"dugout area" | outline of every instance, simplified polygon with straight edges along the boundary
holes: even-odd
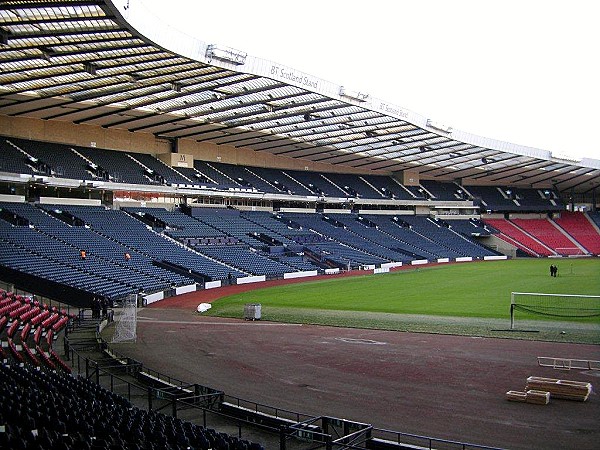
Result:
[[[600,359],[600,347],[596,345],[481,338],[443,335],[272,323],[202,317],[184,309],[147,308],[138,315],[138,342],[114,347],[150,367],[181,379],[200,383],[239,397],[318,417],[337,417],[382,428],[445,439],[506,448],[594,448],[600,437],[597,422],[600,412],[600,403],[594,390],[586,403],[556,400],[543,407],[505,401],[504,394],[530,376],[565,378],[554,367],[538,367],[537,355],[557,355],[578,359]],[[598,371],[571,370],[567,378],[598,385]]]

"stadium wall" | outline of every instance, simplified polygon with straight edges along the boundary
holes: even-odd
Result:
[[[170,148],[168,142],[155,139],[152,134],[138,133],[131,133],[126,130],[110,130],[97,126],[73,124],[69,122],[53,121],[45,121],[38,119],[0,116],[0,129],[3,135],[12,136],[21,138],[87,147],[93,147],[94,142],[96,147],[105,149],[124,150],[140,153],[151,153],[155,154],[168,152]]]
[[[517,247],[516,247],[501,239],[496,236],[492,235],[491,236],[483,237],[479,238],[478,241],[487,247],[497,251],[511,258],[517,257]]]

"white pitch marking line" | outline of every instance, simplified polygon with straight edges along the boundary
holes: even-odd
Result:
[[[140,321],[144,321],[147,320],[153,323],[167,324],[202,325],[212,325],[235,326],[277,326],[281,327],[298,326],[302,326],[302,324],[273,323],[262,323],[254,321],[250,322],[234,322],[236,323],[228,322],[205,322],[199,321],[195,322],[189,321],[178,321],[160,320],[148,318],[142,318],[138,316],[138,320],[145,319]]]
[[[357,344],[376,345],[387,345],[387,343],[368,339],[351,338],[347,338],[339,337],[338,338],[334,338],[334,339],[347,343]]]

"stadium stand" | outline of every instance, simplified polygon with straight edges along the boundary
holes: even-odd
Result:
[[[286,172],[295,180],[304,186],[314,195],[320,196],[345,197],[348,195],[343,190],[328,179],[326,174],[321,174],[307,171],[305,172],[297,170],[286,170]]]
[[[426,259],[474,257],[479,258],[497,255],[474,240],[489,235],[488,230],[476,224],[476,219],[444,221],[421,216],[407,215],[393,223],[388,216],[364,215],[332,214],[325,216],[282,213],[277,216],[263,212],[241,212],[230,209],[193,208],[186,214],[161,208],[125,208],[122,212],[96,207],[3,203],[1,213],[6,267],[110,298],[122,297],[130,292],[152,292],[206,281],[257,275],[276,277],[295,270],[321,270],[329,265],[342,268]],[[544,212],[564,207],[553,190],[458,185],[431,180],[422,180],[420,185],[405,186],[390,176],[325,173],[252,167],[194,160],[195,168],[172,168],[152,155],[63,145],[16,138],[1,138],[0,142],[7,151],[3,153],[3,166],[18,173],[44,173],[48,175],[102,180],[129,184],[191,186],[199,182],[210,188],[241,192],[263,192],[275,195],[310,195],[362,199],[420,200],[458,202],[474,197],[485,208],[492,211],[513,210]],[[550,222],[521,222],[517,218],[512,224],[486,222],[500,230],[498,236],[532,256],[593,252],[596,228],[566,236]],[[84,247],[89,255],[84,265],[77,254]],[[122,257],[126,252],[131,256],[126,265]],[[44,166],[31,165],[33,161],[43,162]]]
[[[0,140],[9,144],[12,143],[23,152],[33,158],[43,161],[49,165],[50,169],[49,175],[66,178],[85,180],[95,178],[90,171],[86,170],[86,162],[77,153],[67,146],[54,143],[47,143],[29,140],[14,138],[0,138]]]
[[[3,138],[0,141],[0,149],[2,152],[2,157],[0,160],[0,171],[21,174],[33,174],[38,173],[38,170],[33,168],[32,165],[34,161],[27,161],[27,155],[18,147],[14,145],[9,141]],[[25,162],[29,162],[29,165]]]
[[[145,184],[164,183],[164,177],[160,176],[151,178],[146,173],[144,168],[131,157],[128,153],[116,151],[93,148],[78,147],[74,150],[81,155],[88,163],[88,167],[96,172],[96,174],[109,181],[122,183],[141,184]]]
[[[178,184],[194,184],[194,180],[184,176],[176,170],[149,154],[140,153],[138,154],[130,154],[131,158],[138,162],[145,169],[144,174],[154,183],[164,183],[173,185]]]
[[[453,183],[446,183],[430,180],[421,180],[421,185],[431,194],[433,199],[439,200],[454,201],[461,200],[465,200],[468,196],[462,187]]]
[[[600,242],[598,230],[598,226],[593,223],[589,215],[585,213],[562,211],[559,218],[554,219],[555,223],[557,224],[586,249],[590,254],[600,255]]]
[[[488,236],[491,234],[489,228],[479,219],[455,219],[451,220],[446,220],[447,224],[451,229],[460,233],[466,236]]]
[[[511,221],[530,235],[537,239],[551,249],[554,253],[568,256],[582,254],[582,251],[578,243],[573,240],[558,227],[556,227],[550,219],[520,219],[516,218]]]
[[[368,184],[373,187],[376,191],[380,192],[381,196],[387,198],[401,200],[409,200],[413,198],[412,194],[398,181],[393,177],[378,175],[364,175],[360,177]]]
[[[507,242],[512,244],[526,253],[532,256],[546,256],[555,255],[554,251],[538,240],[527,233],[511,221],[504,219],[485,219],[484,222],[499,231],[499,237]]]
[[[29,365],[0,364],[0,417],[4,432],[0,433],[0,444],[3,448],[20,449],[36,448],[41,450],[62,449],[121,449],[164,448],[181,449],[188,448],[224,450],[233,448],[242,449],[263,450],[262,445],[248,441],[153,411],[146,411],[135,407],[123,397],[108,390],[83,377],[66,376],[56,372],[39,370]]]
[[[227,189],[229,188],[233,189],[237,188],[239,189],[242,187],[238,182],[233,179],[228,177],[225,173],[221,172],[214,164],[204,161],[198,160],[194,160],[194,166],[195,170],[203,176],[206,180],[211,181],[217,186],[223,189]]]
[[[253,173],[267,181],[272,186],[276,189],[277,192],[285,194],[298,195],[311,195],[315,194],[287,173],[287,171],[276,169],[257,167],[249,168]]]
[[[37,367],[42,366],[54,370],[57,366],[69,374],[71,370],[57,354],[53,354],[53,345],[58,336],[75,317],[64,310],[59,310],[55,307],[51,307],[27,296],[15,295],[0,288],[0,348],[6,344],[14,361],[18,363],[27,362]]]

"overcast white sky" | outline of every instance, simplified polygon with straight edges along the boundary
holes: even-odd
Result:
[[[142,2],[166,23],[206,42],[230,46],[261,58],[272,60],[326,80],[362,91],[463,131],[551,151],[556,154],[600,159],[600,139],[595,135],[600,129],[600,1],[584,0],[559,1],[517,0],[488,1],[474,0],[298,0],[292,1],[278,0],[130,0]]]

